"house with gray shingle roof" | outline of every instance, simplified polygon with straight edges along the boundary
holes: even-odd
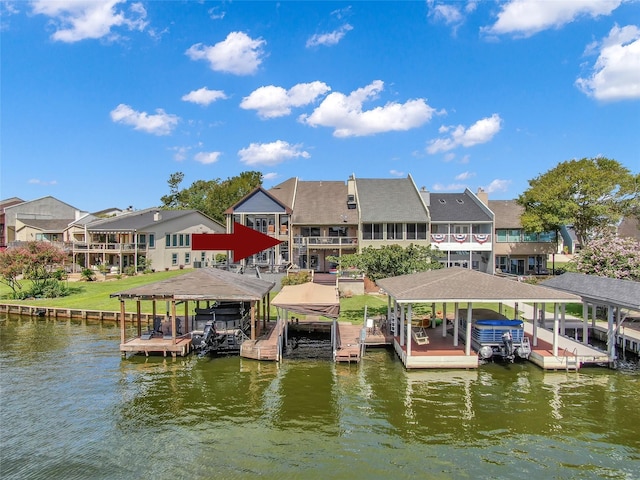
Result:
[[[366,179],[354,178],[355,186],[355,193],[360,226],[359,241],[362,249],[368,246],[378,247],[391,244],[397,244],[405,247],[411,244],[427,246],[430,244],[429,235],[430,212],[412,177],[409,174],[406,178],[384,179]]]
[[[73,241],[73,262],[85,268],[96,268],[100,265],[108,266],[121,273],[128,267],[139,267],[145,264],[156,270],[186,268],[209,265],[214,262],[216,252],[206,251],[195,251],[191,249],[191,235],[195,233],[225,233],[225,227],[197,210],[160,210],[156,208],[134,211],[128,211],[120,215],[103,219],[98,218],[86,223],[79,219],[76,228],[81,228],[87,233],[82,241]]]
[[[430,235],[432,245],[445,253],[445,266],[468,268],[486,273],[493,273],[493,234],[494,214],[480,198],[486,199],[484,192],[478,191],[482,198],[467,189],[461,193],[421,192],[427,203],[431,214]]]
[[[557,251],[556,233],[552,232],[544,233],[527,233],[523,228],[520,218],[525,209],[514,200],[489,200],[488,204],[495,216],[495,235],[494,244],[495,268],[503,272],[518,275],[541,274],[547,273],[547,262],[549,256]]]

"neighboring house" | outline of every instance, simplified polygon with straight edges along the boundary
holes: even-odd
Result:
[[[575,229],[573,225],[566,225],[561,227],[560,234],[563,246],[563,250],[568,254],[575,254],[581,249],[581,245],[576,234]]]
[[[624,217],[618,227],[617,232],[620,237],[626,237],[634,239],[640,242],[640,221],[635,217],[627,216],[629,217]]]
[[[155,270],[163,270],[204,266],[215,263],[215,252],[207,251],[191,251],[191,235],[195,233],[225,233],[225,227],[197,210],[160,210],[155,208],[133,211],[105,219],[98,219],[86,224],[76,223],[75,227],[86,230],[86,240],[73,242],[73,254],[74,262],[85,268],[98,268],[99,264],[109,267],[114,271],[123,272],[126,268],[134,266],[141,267],[145,263]]]
[[[7,245],[17,242],[46,241],[53,243],[62,248],[66,247],[64,243],[70,241],[66,237],[66,232],[69,224],[83,215],[80,210],[51,196],[47,196],[36,200],[19,203],[5,208],[5,228]]]
[[[548,257],[557,251],[557,237],[555,232],[539,233],[525,233],[521,223],[521,215],[525,209],[514,200],[488,200],[489,209],[495,214],[495,237],[494,246],[495,268],[501,272],[519,275],[532,274],[546,274]]]
[[[467,188],[463,193],[431,193],[424,190],[421,192],[431,214],[430,235],[432,246],[443,252],[445,256],[443,262],[447,267],[456,266],[473,269],[486,273],[493,273],[493,242],[494,214],[487,205],[488,200],[485,192],[479,190],[477,196]]]
[[[24,203],[24,200],[17,197],[14,197],[6,199],[0,201],[0,249],[3,250],[7,247],[6,219],[5,208]]]

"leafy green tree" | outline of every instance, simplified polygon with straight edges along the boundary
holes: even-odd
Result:
[[[632,238],[615,236],[607,230],[596,238],[592,240],[578,252],[574,258],[577,272],[613,278],[640,281],[640,242]]]
[[[180,196],[180,185],[184,179],[184,172],[177,172],[170,175],[168,182],[169,187],[170,191],[169,195],[161,197],[161,201],[166,209],[175,209],[180,208],[181,203]]]
[[[25,296],[58,296],[66,294],[58,279],[59,271],[56,267],[63,265],[67,258],[67,253],[47,242],[29,242],[24,246],[9,249],[0,253],[0,280],[11,288],[13,297],[17,298]],[[21,278],[31,280],[31,287],[28,292],[22,292]]]
[[[241,172],[238,176],[230,177],[225,180],[218,179],[206,181],[202,180],[197,180],[188,188],[180,190],[180,185],[184,178],[184,174],[178,172],[171,175],[168,182],[171,194],[161,197],[163,208],[172,209],[193,209],[198,210],[216,220],[220,222],[224,222],[224,211],[230,207],[256,188],[262,184],[262,173],[255,171]]]
[[[624,215],[637,211],[640,199],[639,176],[632,173],[615,160],[600,157],[590,159],[572,160],[563,162],[547,172],[529,181],[529,187],[516,201],[525,208],[521,220],[524,229],[533,232],[558,231],[562,225],[573,225],[578,239],[582,245],[586,244],[599,226],[606,225],[614,226]]]
[[[340,269],[353,268],[360,270],[370,279],[374,281],[384,278],[424,271],[442,268],[438,260],[440,253],[429,246],[423,246],[411,244],[405,248],[399,245],[385,245],[380,248],[368,247],[364,248],[361,253],[343,255],[339,257],[328,257],[329,261],[339,264]]]

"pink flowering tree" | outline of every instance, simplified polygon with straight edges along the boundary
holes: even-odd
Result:
[[[581,273],[613,278],[640,281],[640,242],[631,238],[618,236],[611,234],[606,234],[594,239],[584,246],[574,259],[577,271]]]
[[[22,246],[9,249],[0,253],[0,282],[7,284],[12,291],[13,298],[20,298],[26,296],[58,296],[65,293],[56,276],[58,268],[65,263],[68,254],[48,242],[29,242]],[[26,293],[22,291],[24,279],[31,281],[30,288]]]

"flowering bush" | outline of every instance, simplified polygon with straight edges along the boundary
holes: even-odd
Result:
[[[581,273],[613,278],[640,281],[640,243],[632,238],[620,237],[611,234],[607,234],[590,241],[575,257],[577,271]]]

